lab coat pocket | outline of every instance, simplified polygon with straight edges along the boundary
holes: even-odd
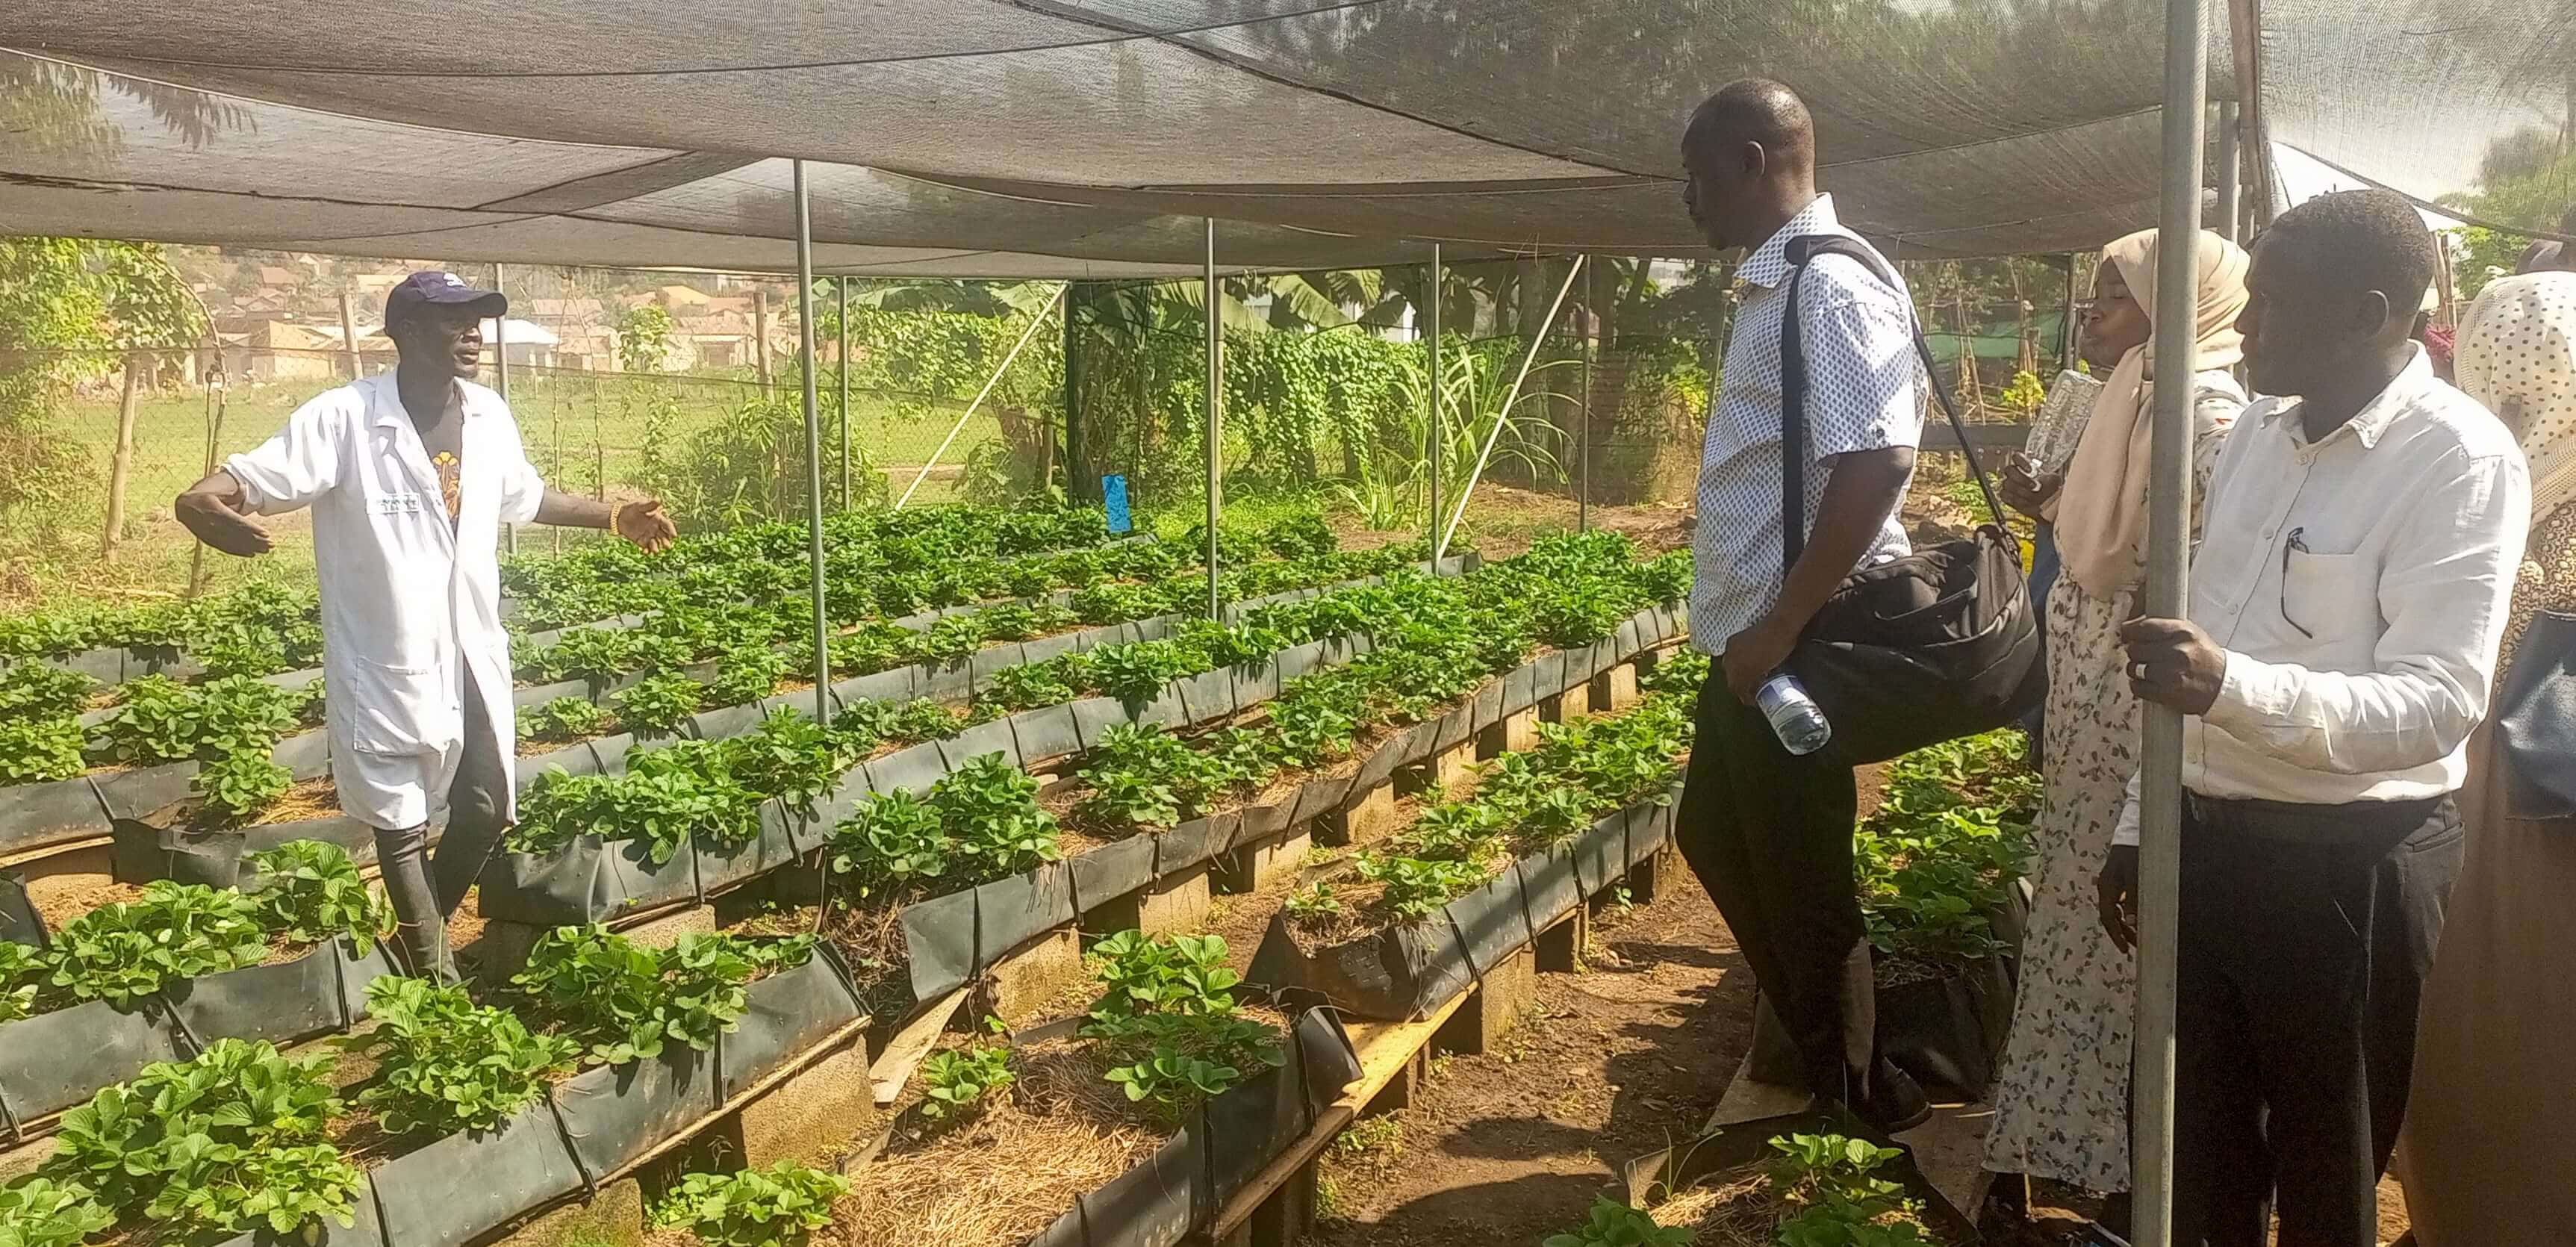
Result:
[[[460,689],[443,677],[438,665],[418,666],[388,665],[357,657],[343,677],[335,672],[327,704],[346,713],[350,744],[360,751],[395,754],[431,752],[455,745],[461,732]],[[344,692],[339,682],[345,677],[351,686]]]

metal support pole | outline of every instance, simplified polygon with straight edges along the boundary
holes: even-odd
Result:
[[[1441,497],[1441,468],[1445,453],[1445,390],[1442,370],[1441,309],[1444,273],[1439,243],[1432,245],[1428,282],[1429,294],[1424,308],[1428,354],[1430,412],[1425,443],[1426,463],[1428,474],[1427,539],[1437,545]],[[1436,554],[1432,566],[1432,575],[1440,574]]]
[[[1203,268],[1203,297],[1205,330],[1204,427],[1206,447],[1206,565],[1210,619],[1221,619],[1219,536],[1221,504],[1221,365],[1220,294],[1216,271],[1216,226],[1213,217],[1205,218],[1205,246]]]
[[[836,277],[835,292],[839,339],[836,360],[838,387],[838,416],[840,440],[840,505],[845,511],[852,506],[852,475],[853,445],[850,415],[850,335],[848,292],[848,276]]]
[[[1597,346],[1596,273],[1588,268],[1583,277],[1585,293],[1579,325],[1581,333],[1580,345],[1583,352],[1579,406],[1577,488],[1578,514],[1578,533],[1588,531],[1590,461],[1592,419],[1588,403],[1592,396],[1593,356]]]
[[[828,649],[829,631],[823,527],[822,460],[816,377],[811,216],[806,167],[801,158],[792,163],[796,207],[801,396],[806,462],[810,581],[813,606],[813,663],[816,724],[828,727],[831,718],[830,671]]]
[[[2064,256],[2066,275],[2061,326],[2060,357],[2060,371],[2072,370],[2076,366],[2078,321],[2077,316],[2077,254],[2070,252]]]
[[[1087,478],[1082,439],[1082,404],[1083,382],[1078,327],[1080,283],[1068,282],[1064,296],[1065,308],[1062,323],[1062,380],[1061,403],[1064,413],[1063,458],[1067,498],[1078,501],[1094,496],[1096,484]]]
[[[919,488],[987,396],[991,393],[1016,357],[1052,315],[1070,285],[1069,281],[1032,322],[993,371],[977,394],[895,504],[895,509],[901,509]]]
[[[1451,515],[1434,545],[1433,558],[1435,562],[1442,557],[1460,522],[1467,505],[1514,406],[1545,337],[1544,332],[1534,337],[1513,382],[1497,412],[1496,421],[1485,439],[1471,474],[1460,491]],[[1577,255],[1545,317],[1539,322],[1542,326],[1553,323],[1576,278],[1584,269],[1585,256]]]
[[[2139,1247],[2171,1247],[2176,982],[2183,717],[2173,708],[2148,704],[2141,744],[2139,928],[2132,1159],[2134,1242]],[[2170,326],[2192,324],[2195,304],[2196,238],[2200,223],[2207,48],[2202,0],[2167,0],[2156,322]],[[2193,428],[2190,386],[2161,386],[2153,399],[2144,614],[2173,619],[2185,615]],[[2185,377],[2196,372],[2195,346],[2179,333],[2164,344],[2179,355],[2167,362],[2170,376]]]
[[[494,350],[496,365],[496,391],[506,406],[510,395],[510,380],[509,363],[506,348],[506,328],[508,313],[506,307],[494,321]],[[513,555],[517,554],[516,523],[503,523],[503,529],[506,552]],[[499,261],[493,264],[493,288],[496,293],[506,293],[504,267]]]
[[[2244,235],[2241,210],[2242,167],[2237,103],[2229,100],[2219,102],[2216,160],[2218,232],[2231,241],[2242,243]]]
[[[344,357],[350,381],[356,381],[363,376],[358,344],[354,330],[353,306],[350,292],[344,287],[339,294],[339,316],[342,335]]]

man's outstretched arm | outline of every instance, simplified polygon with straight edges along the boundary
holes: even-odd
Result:
[[[535,521],[543,524],[613,530],[647,551],[658,551],[677,537],[676,525],[655,498],[620,505],[570,494],[546,487],[536,512]]]
[[[218,469],[181,493],[174,502],[174,516],[205,544],[225,553],[245,557],[268,553],[274,545],[266,528],[251,518],[247,492],[228,469]]]

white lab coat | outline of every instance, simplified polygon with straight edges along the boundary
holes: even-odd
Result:
[[[442,805],[463,754],[463,672],[471,670],[492,735],[477,746],[494,750],[507,777],[515,750],[509,641],[500,621],[496,549],[501,522],[532,522],[544,493],[504,400],[487,388],[460,380],[464,413],[460,517],[451,531],[435,470],[397,392],[394,374],[386,373],[325,392],[300,407],[270,441],[225,463],[257,514],[272,515],[311,506],[319,583],[330,754],[342,809],[372,826],[394,830],[422,824]],[[515,817],[514,795],[506,795],[505,817]]]

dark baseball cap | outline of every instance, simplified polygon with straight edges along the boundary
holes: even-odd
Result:
[[[432,270],[413,273],[394,286],[388,295],[385,310],[385,324],[390,327],[407,314],[426,305],[470,305],[481,318],[494,319],[507,314],[508,301],[502,293],[473,287],[451,271]]]

